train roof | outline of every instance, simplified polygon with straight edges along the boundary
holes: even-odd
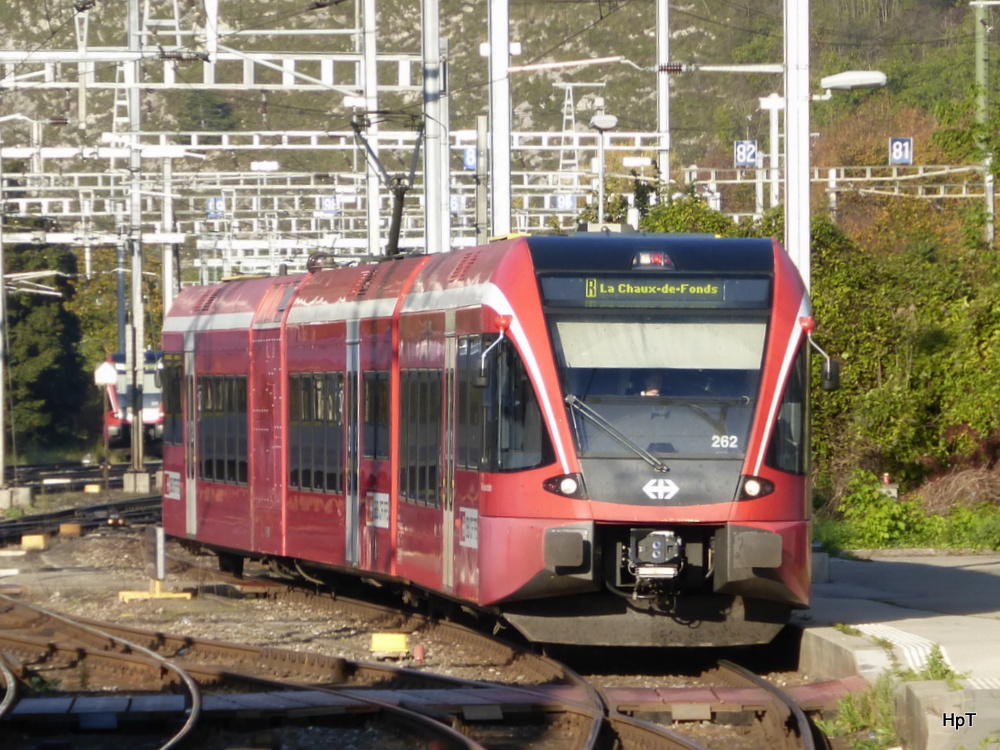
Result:
[[[526,237],[536,273],[568,271],[610,272],[631,270],[635,253],[642,251],[667,252],[676,271],[686,272],[773,273],[775,262],[775,243],[772,239],[749,238],[721,238],[704,234],[684,234],[606,233],[583,233],[565,236],[532,236]]]
[[[522,286],[528,256],[535,275],[570,273],[612,273],[633,271],[636,254],[645,251],[668,254],[675,272],[774,275],[777,245],[773,239],[747,238],[720,238],[709,235],[600,232],[565,235],[524,235],[447,253],[384,260],[380,262],[318,271],[303,275],[246,278],[203,287],[188,287],[177,297],[164,325],[164,332],[205,330],[205,324],[192,322],[210,315],[213,319],[208,328],[246,329],[257,319],[269,289],[278,286],[295,289],[294,297],[288,298],[288,325],[327,321],[360,312],[364,318],[391,316],[400,294],[407,290],[403,311],[430,305],[458,305],[478,297],[463,294],[458,290],[488,283],[499,283],[509,292]],[[285,309],[283,302],[274,301],[275,313]],[[445,290],[452,292],[447,300],[439,296]]]

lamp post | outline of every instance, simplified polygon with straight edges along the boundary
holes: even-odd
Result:
[[[759,99],[759,108],[769,112],[769,133],[770,147],[769,160],[770,204],[773,208],[779,201],[779,132],[778,111],[785,109],[785,98],[775,92]],[[886,75],[879,71],[847,71],[822,78],[819,84],[825,93],[819,95],[813,94],[809,96],[810,101],[827,101],[831,99],[833,90],[849,90],[870,87],[884,87],[888,81]]]
[[[598,223],[603,225],[605,216],[604,206],[605,200],[605,189],[604,185],[605,171],[604,139],[606,132],[615,128],[618,123],[618,117],[604,112],[604,99],[598,96],[595,100],[595,107],[597,111],[590,120],[589,127],[597,131],[599,135],[598,148]]]
[[[788,94],[785,101],[785,248],[791,256],[808,290],[811,280],[810,238],[809,225],[810,216],[809,145],[809,102],[814,101],[826,101],[833,97],[833,91],[847,91],[853,89],[886,86],[886,75],[876,70],[849,70],[820,79],[820,85],[824,90],[824,94],[816,95],[806,93],[805,97]],[[790,77],[798,78],[801,71],[797,66],[789,64],[787,68],[785,89],[790,90]],[[770,116],[776,116],[773,108]]]
[[[0,490],[7,489],[6,476],[6,387],[6,341],[7,335],[5,262],[4,251],[4,228],[6,211],[5,196],[5,180],[3,172],[3,145],[2,128],[0,128]],[[46,124],[68,124],[64,118],[55,118],[36,120],[19,113],[0,116],[0,124],[12,121],[22,121],[30,123],[33,127]]]

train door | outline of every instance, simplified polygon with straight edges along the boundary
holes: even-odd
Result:
[[[359,444],[360,434],[359,424],[360,418],[359,398],[360,368],[360,320],[349,320],[347,324],[347,335],[346,339],[347,351],[347,373],[345,389],[345,398],[347,442],[345,543],[345,564],[357,566],[359,559],[360,511],[359,488],[359,475],[361,448]]]
[[[251,546],[256,551],[283,555],[282,542],[281,488],[283,484],[281,466],[283,445],[282,434],[281,401],[277,393],[279,372],[280,339],[277,327],[252,332],[252,358],[250,396],[251,400],[251,493]]]
[[[454,583],[453,593],[461,597],[476,600],[479,592],[479,566],[478,531],[482,467],[484,446],[484,428],[485,388],[481,368],[481,352],[487,346],[479,335],[465,335],[457,338],[457,360],[455,370],[455,436],[454,465],[452,479],[452,504],[455,516]]]
[[[391,475],[389,471],[390,383],[390,372],[392,364],[391,333],[388,321],[374,319],[361,322],[360,367],[361,371],[359,400],[360,420],[358,487],[359,501],[359,567],[374,572],[389,573],[392,555],[390,516]]]
[[[249,478],[250,484],[251,548],[256,551],[273,554],[285,554],[282,502],[285,483],[284,468],[284,423],[281,333],[281,319],[295,290],[294,284],[286,283],[270,287],[260,305],[251,332],[250,372],[248,390],[249,401],[251,472]]]
[[[196,414],[198,402],[195,373],[194,333],[186,333],[184,337],[184,361],[183,365],[184,379],[184,414],[186,439],[185,444],[185,489],[184,493],[185,509],[185,531],[188,537],[195,538],[198,531],[197,516],[197,484],[198,468],[197,423]]]
[[[455,529],[455,453],[456,449],[455,420],[455,378],[457,355],[457,340],[455,332],[455,311],[447,311],[445,323],[445,345],[444,402],[443,406],[444,424],[442,467],[442,486],[441,491],[443,516],[442,521],[443,534],[442,555],[442,587],[444,591],[452,591],[454,584]]]
[[[442,459],[444,455],[444,317],[432,313],[400,317],[398,404],[395,417],[398,421],[398,480],[394,511],[395,574],[419,584],[437,589],[443,586],[443,567],[446,539],[451,540],[454,532],[444,520],[453,517],[444,513],[442,491],[445,485]]]

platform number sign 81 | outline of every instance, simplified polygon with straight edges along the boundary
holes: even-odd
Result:
[[[912,165],[913,161],[913,139],[909,137],[893,137],[889,139],[889,165]]]
[[[757,142],[753,140],[734,141],[734,163],[736,168],[747,168],[756,167],[757,157]]]

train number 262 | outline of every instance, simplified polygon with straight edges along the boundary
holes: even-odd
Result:
[[[718,449],[736,449],[738,446],[738,436],[734,435],[713,435],[711,439],[712,447]]]

